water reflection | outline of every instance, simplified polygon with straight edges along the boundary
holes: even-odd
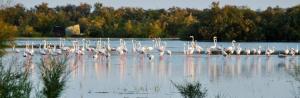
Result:
[[[113,55],[109,58],[101,57],[94,59],[90,57],[92,55],[70,55],[69,64],[71,69],[73,70],[72,75],[73,78],[71,82],[76,81],[76,86],[71,86],[84,92],[82,94],[95,86],[109,86],[104,90],[117,88],[121,87],[127,88],[136,87],[136,85],[144,87],[156,85],[163,91],[169,91],[170,87],[169,81],[175,79],[188,79],[192,81],[205,80],[212,84],[216,83],[232,81],[237,80],[235,81],[250,79],[257,79],[260,81],[266,81],[260,78],[267,78],[284,73],[299,64],[297,55],[293,57],[279,58],[275,56],[268,57],[264,56],[233,56],[225,57],[218,55],[197,55],[187,56],[183,55],[161,56],[161,57],[156,55],[155,59],[151,61],[147,59],[145,55]],[[41,57],[37,56],[32,58],[17,58],[23,60],[26,71],[31,72],[36,70],[35,66]],[[239,84],[231,84],[235,86],[244,86]],[[41,58],[45,58],[48,56],[45,56]],[[96,88],[99,89],[103,88]]]

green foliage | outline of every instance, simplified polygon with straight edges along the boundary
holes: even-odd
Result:
[[[59,98],[62,92],[65,88],[68,77],[71,72],[71,71],[67,69],[67,58],[65,57],[51,57],[51,56],[48,58],[40,60],[42,61],[40,65],[39,63],[39,67],[41,74],[41,78],[43,83],[43,87],[42,92],[41,90],[42,96],[40,97],[51,98]]]
[[[5,48],[9,47],[10,43],[8,42],[11,42],[13,40],[15,33],[17,30],[16,26],[13,26],[4,22],[0,20],[0,28],[1,26],[0,33],[0,58],[5,52]]]
[[[178,90],[183,97],[188,98],[202,98],[206,97],[207,91],[207,90],[202,88],[202,85],[198,82],[188,82],[184,84],[177,84],[171,81],[171,82]]]
[[[29,78],[27,73],[21,68],[19,68],[19,65],[14,64],[16,63],[11,63],[8,68],[4,68],[4,64],[3,66],[2,63],[0,63],[0,98],[30,98],[30,94],[32,86]],[[2,60],[0,61],[1,62],[2,62]],[[11,61],[14,62],[16,61]]]
[[[94,10],[91,11],[92,6],[88,4],[84,3],[77,5],[72,5],[58,6],[54,8],[49,8],[47,3],[43,3],[30,9],[26,9],[20,4],[0,9],[0,20],[2,20],[10,25],[17,26],[19,36],[23,36],[27,37],[34,36],[55,36],[52,32],[54,26],[66,27],[71,26],[76,24],[80,24],[80,29],[83,34],[88,37],[179,37],[182,39],[189,39],[190,34],[194,36],[196,40],[209,40],[214,36],[218,36],[222,40],[227,40],[256,41],[264,40],[267,41],[298,41],[300,36],[300,5],[289,8],[270,7],[262,11],[254,11],[245,6],[224,5],[224,7],[220,7],[218,2],[213,2],[210,8],[201,10],[195,9],[174,7],[167,9],[149,9],[147,10],[140,8],[123,7],[116,9],[104,6],[100,3],[95,3],[93,6]]]

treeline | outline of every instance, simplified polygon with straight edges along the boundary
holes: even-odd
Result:
[[[103,6],[101,3],[95,3],[93,6],[85,3],[78,5],[79,6],[74,5],[58,6],[54,8],[49,8],[47,3],[44,3],[37,5],[33,8],[27,9],[21,4],[16,4],[15,6],[2,8],[0,10],[0,23],[8,24],[16,27],[17,33],[13,35],[25,37],[31,37],[35,36],[48,37],[54,36],[52,31],[55,26],[67,27],[76,24],[80,24],[80,30],[84,35],[86,37],[162,37],[179,37],[182,39],[188,39],[191,34],[198,40],[210,40],[214,36],[218,36],[218,39],[223,40],[257,41],[265,40],[266,41],[298,41],[300,38],[300,5],[285,9],[278,7],[273,8],[269,7],[265,10],[257,10],[255,11],[245,6],[237,6],[227,5],[223,7],[220,7],[218,2],[213,2],[210,8],[201,10],[197,9],[175,7],[167,9],[150,9],[146,10],[141,8],[125,7],[116,9],[112,7]]]

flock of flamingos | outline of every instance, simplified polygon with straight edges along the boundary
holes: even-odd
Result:
[[[45,40],[39,44],[38,50],[35,49],[33,42],[29,46],[29,42],[26,42],[25,48],[22,52],[13,45],[11,50],[15,53],[23,53],[23,57],[29,57],[33,56],[37,54],[42,55],[58,55],[67,54],[65,55],[74,54],[79,56],[83,55],[88,52],[93,54],[93,58],[97,58],[100,56],[109,57],[112,52],[116,52],[120,55],[126,55],[131,51],[130,53],[138,54],[142,55],[146,55],[149,60],[153,60],[154,56],[153,54],[158,52],[159,56],[167,55],[171,55],[172,51],[167,49],[167,42],[163,41],[163,43],[160,38],[156,38],[153,40],[153,45],[151,46],[142,45],[140,41],[134,40],[131,41],[132,45],[132,50],[128,50],[126,43],[127,42],[120,38],[119,46],[115,47],[111,47],[110,40],[108,37],[106,41],[101,41],[101,39],[97,41],[96,45],[91,45],[90,41],[83,39],[80,41],[76,40],[72,41],[72,46],[64,46],[65,39],[60,39],[59,43],[49,43]],[[189,37],[193,40],[186,43],[184,43],[183,52],[186,55],[192,55],[196,53],[202,54],[213,55],[221,55],[225,56],[236,55],[265,55],[269,56],[276,53],[275,47],[270,48],[268,47],[264,50],[262,50],[260,45],[258,48],[246,48],[243,50],[240,46],[234,39],[231,46],[225,48],[221,46],[217,45],[217,37],[213,37],[214,44],[206,49],[202,48],[199,44],[196,43],[193,36]],[[287,48],[283,51],[277,53],[279,57],[284,57],[288,55],[295,55],[299,53],[297,45],[297,49],[291,48]],[[156,50],[157,52],[152,52]]]

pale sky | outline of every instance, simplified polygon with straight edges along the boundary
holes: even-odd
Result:
[[[50,7],[54,7],[58,5],[74,4],[77,5],[84,2],[92,5],[97,2],[104,4],[104,6],[110,6],[115,8],[119,8],[124,6],[129,7],[140,7],[146,9],[158,9],[163,8],[167,9],[171,7],[175,6],[183,8],[193,8],[200,9],[209,8],[212,2],[215,1],[219,1],[221,6],[228,5],[248,6],[250,8],[254,10],[259,9],[265,9],[269,6],[274,7],[278,5],[279,6],[283,8],[291,7],[300,4],[300,0],[14,0],[14,3],[22,3],[26,8],[34,7],[34,5],[40,4],[44,2],[48,3]]]

